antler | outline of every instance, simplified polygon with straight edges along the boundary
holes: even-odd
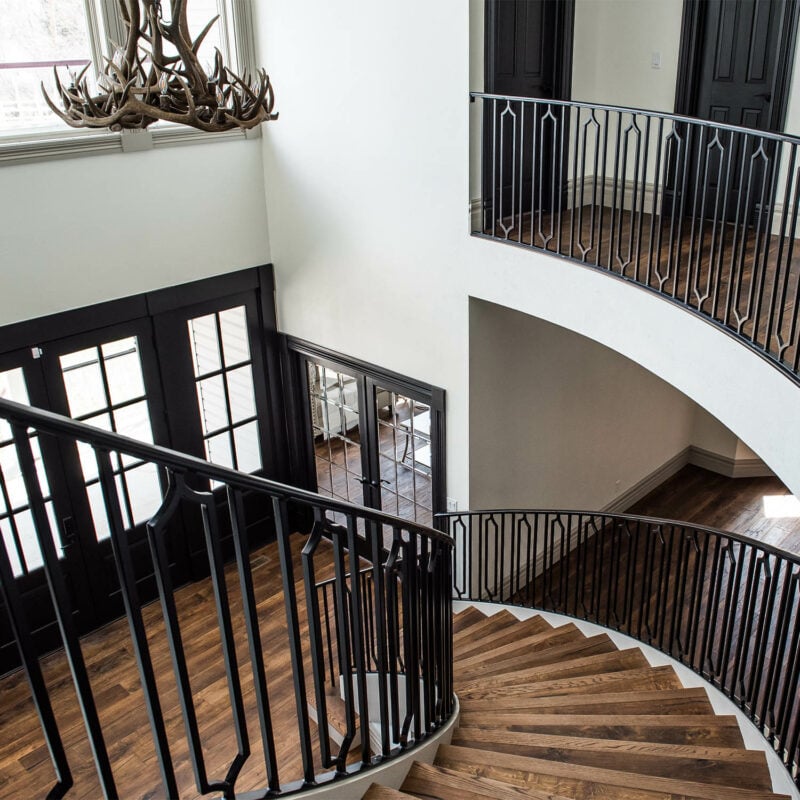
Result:
[[[117,49],[113,59],[107,60],[98,78],[96,91],[92,91],[86,78],[87,66],[65,87],[54,67],[56,86],[63,110],[52,101],[42,83],[42,89],[47,105],[68,125],[78,128],[145,128],[159,120],[183,124],[208,132],[220,132],[235,128],[250,129],[264,121],[276,119],[273,90],[268,75],[260,68],[252,85],[249,75],[243,78],[225,66],[220,51],[215,49],[213,72],[209,75],[202,69],[198,56],[199,48],[218,17],[211,20],[193,42],[190,35],[187,20],[187,0],[170,0],[171,19],[169,23],[163,22],[160,0],[118,0],[126,32],[125,46]],[[175,48],[177,56],[164,56],[164,42]]]

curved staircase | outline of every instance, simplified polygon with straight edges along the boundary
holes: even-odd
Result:
[[[671,666],[652,667],[639,649],[618,650],[607,634],[585,636],[572,622],[555,628],[538,615],[522,621],[505,609],[489,617],[472,607],[453,616],[455,688],[462,711],[451,745],[440,745],[433,764],[414,763],[399,791],[373,783],[363,800],[397,800],[414,797],[447,800],[475,800],[479,798],[570,800],[760,800],[784,796],[774,794],[764,752],[746,749],[735,717],[715,715],[704,688],[684,688]]]

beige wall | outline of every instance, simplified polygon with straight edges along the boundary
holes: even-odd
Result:
[[[570,331],[498,305],[472,299],[470,303],[470,507],[551,507],[601,510],[685,450],[690,444],[696,406],[690,399],[638,365],[607,348]]]

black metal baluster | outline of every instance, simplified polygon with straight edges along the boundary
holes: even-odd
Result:
[[[276,535],[279,553],[288,631],[290,655],[294,682],[296,708],[304,781],[311,786],[315,781],[314,764],[307,704],[306,685],[302,653],[302,643],[300,632],[292,555],[289,539],[291,532],[289,521],[287,501],[276,496],[273,500],[273,507],[276,524]]]
[[[46,796],[47,800],[61,800],[74,785],[73,778],[53,710],[24,609],[5,544],[4,538],[0,534],[0,594],[8,612],[11,628],[18,650],[45,741],[56,776],[56,785],[52,787]]]
[[[132,644],[144,695],[145,705],[153,736],[159,768],[167,797],[179,797],[166,729],[159,699],[158,690],[147,638],[130,550],[129,537],[123,521],[109,450],[95,448],[99,478],[110,531],[110,539],[126,616],[129,626]]]
[[[11,421],[12,435],[25,489],[29,502],[37,540],[43,560],[43,568],[73,681],[104,798],[111,800],[118,797],[110,762],[87,670],[74,624],[65,581],[56,551],[48,517],[46,512],[31,444],[25,426]]]
[[[383,552],[382,529],[378,524],[372,521],[367,521],[366,528],[367,538],[371,552],[375,601],[376,632],[378,644],[378,663],[377,668],[378,684],[379,711],[381,726],[381,758],[388,758],[390,754],[389,706],[387,688],[387,678],[388,672],[386,644],[387,640],[387,617],[385,580],[383,562]],[[415,662],[410,662],[406,659],[407,670],[412,669]],[[404,624],[407,610],[404,604]]]
[[[369,731],[369,709],[367,683],[367,658],[368,646],[365,640],[365,617],[364,598],[365,593],[359,566],[357,531],[356,519],[351,516],[347,522],[347,543],[351,580],[353,609],[352,614],[353,636],[353,650],[356,686],[358,698],[362,745],[362,763],[366,764],[370,762]],[[399,620],[399,615],[395,615],[393,619],[395,626]]]

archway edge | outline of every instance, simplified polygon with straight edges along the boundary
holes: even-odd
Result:
[[[761,356],[710,322],[634,284],[574,262],[475,238],[472,254],[482,266],[469,272],[475,277],[469,289],[470,296],[511,308],[579,333],[627,357],[678,389],[722,422],[763,459],[793,492],[800,495],[800,386]]]

